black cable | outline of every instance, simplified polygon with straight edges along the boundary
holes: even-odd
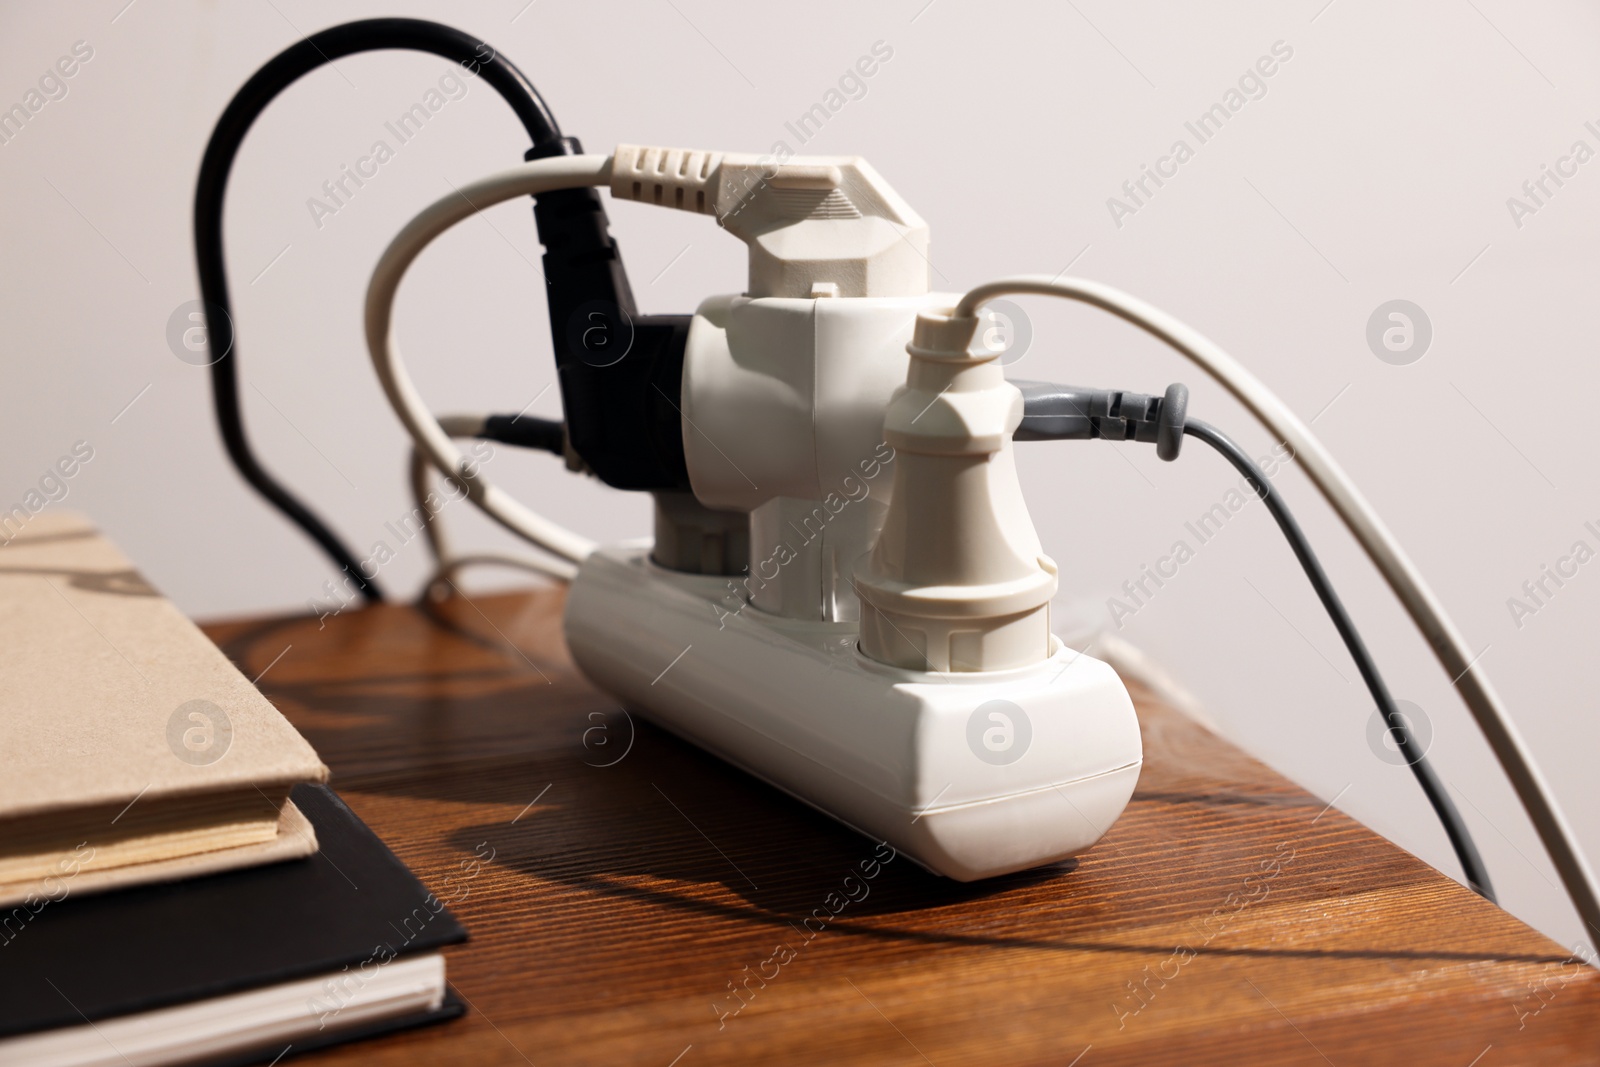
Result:
[[[1412,736],[1364,644],[1304,534],[1272,484],[1237,444],[1216,428],[1200,420],[1187,419],[1182,432],[1209,444],[1249,481],[1267,507],[1289,543],[1348,650],[1386,722],[1397,747],[1435,811],[1444,828],[1471,888],[1493,903],[1495,896],[1488,874],[1472,838],[1451,798]]]
[[[245,83],[220,117],[203,157],[196,188],[194,222],[197,265],[209,336],[213,396],[219,427],[228,455],[246,482],[319,544],[350,577],[368,602],[382,600],[382,592],[332,531],[259,464],[245,435],[238,389],[236,345],[223,251],[223,210],[227,179],[238,151],[253,122],[282,91],[306,73],[342,57],[366,51],[397,49],[427,52],[461,64],[480,77],[509,103],[537,147],[562,140],[560,130],[550,111],[525,75],[484,41],[456,29],[423,20],[384,18],[348,23],[315,33],[278,54]]]
[[[480,438],[510,445],[549,452],[559,456],[564,455],[566,450],[566,428],[563,421],[520,415],[491,415],[486,418],[483,427],[476,436]]]

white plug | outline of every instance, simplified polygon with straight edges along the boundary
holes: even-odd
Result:
[[[856,621],[861,611],[851,577],[856,560],[870,549],[882,524],[889,496],[882,418],[892,395],[906,382],[906,345],[918,311],[951,303],[953,297],[928,293],[928,226],[866,161],[852,157],[805,157],[779,162],[751,155],[623,145],[614,152],[610,183],[613,196],[710,215],[749,247],[749,290],[742,294],[710,297],[698,307],[690,328],[680,390],[685,457],[693,494],[707,508],[751,514],[751,574],[742,591],[760,610],[800,620]]]
[[[804,157],[781,162],[748,154],[727,154],[685,149],[621,145],[613,153],[611,195],[715,216],[721,226],[750,246],[748,297],[917,297],[928,289],[928,226],[863,159],[856,157]]]
[[[1057,567],[1043,551],[1025,504],[1014,463],[1012,436],[1023,416],[1022,396],[993,362],[998,352],[972,345],[980,317],[954,317],[946,311],[928,311],[917,316],[907,381],[888,406],[884,435],[896,453],[893,491],[884,526],[872,551],[856,568],[855,584],[862,601],[861,646],[866,656],[895,666],[936,671],[991,671],[1033,666],[1050,656],[1049,602],[1057,590]]]

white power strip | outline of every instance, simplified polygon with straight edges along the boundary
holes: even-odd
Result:
[[[626,706],[875,839],[881,840],[938,874],[967,882],[1059,861],[1092,845],[1119,816],[1135,788],[1142,763],[1142,745],[1132,701],[1109,665],[1059,644],[1044,661],[1010,671],[916,672],[875,662],[858,651],[858,625],[786,618],[751,607],[728,613],[728,579],[671,572],[648,561],[648,544],[603,547],[584,561],[569,593],[564,632],[574,658],[585,674]]]

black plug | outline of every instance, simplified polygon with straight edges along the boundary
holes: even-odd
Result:
[[[598,190],[581,187],[536,195],[534,213],[540,241],[545,247],[543,262],[551,333],[565,417],[567,442],[588,469],[613,488],[633,490],[687,490],[689,483],[682,442],[682,421],[679,409],[683,360],[690,315],[640,315]],[[583,152],[576,138],[564,137],[529,150],[527,160]]]

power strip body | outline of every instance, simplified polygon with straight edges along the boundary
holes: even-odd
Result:
[[[861,655],[856,624],[784,618],[735,599],[729,578],[671,572],[650,562],[648,544],[603,547],[584,561],[568,595],[564,635],[581,670],[628,708],[871,837],[885,842],[939,875],[968,882],[1048,864],[1079,853],[1103,835],[1127,804],[1142,768],[1142,740],[1130,697],[1109,665],[1056,643],[1049,659],[1022,669],[986,672],[919,672],[888,666]]]

